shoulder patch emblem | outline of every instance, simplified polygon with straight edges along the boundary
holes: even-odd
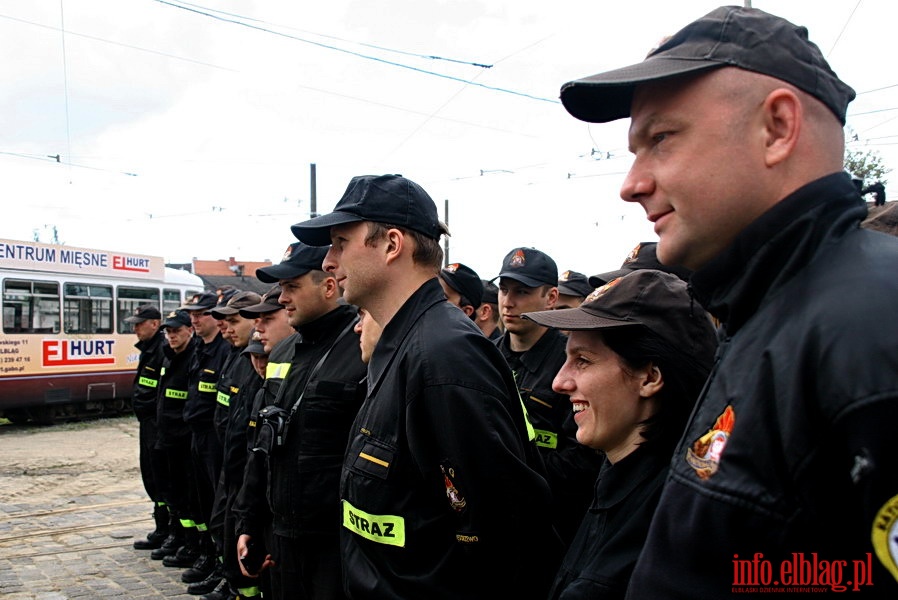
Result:
[[[732,406],[727,406],[723,413],[718,417],[714,425],[708,432],[693,443],[691,447],[687,449],[685,459],[688,464],[695,470],[700,479],[706,480],[715,474],[718,469],[721,456],[732,432],[735,422],[735,413]]]
[[[879,510],[874,520],[871,535],[872,544],[879,560],[897,581],[898,579],[898,494],[887,501]]]
[[[466,507],[466,501],[454,483],[455,473],[454,468],[441,465],[440,467],[443,474],[444,482],[446,490],[446,495],[449,501],[450,506],[455,512],[460,512]]]

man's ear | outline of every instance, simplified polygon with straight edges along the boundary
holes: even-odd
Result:
[[[797,94],[788,88],[777,88],[769,93],[763,104],[764,123],[766,134],[766,141],[765,162],[768,167],[776,165],[787,159],[793,152],[798,142],[803,121],[804,112],[801,100]]]
[[[329,299],[340,295],[340,293],[336,278],[332,276],[327,276],[323,281],[324,286],[325,290],[325,297]]]
[[[384,250],[386,258],[386,263],[389,264],[396,260],[401,256],[405,243],[405,237],[402,231],[395,228],[391,228],[386,232],[385,239]]]
[[[557,287],[551,287],[547,293],[546,302],[546,308],[550,309],[554,307],[557,302],[559,296],[559,292]]]

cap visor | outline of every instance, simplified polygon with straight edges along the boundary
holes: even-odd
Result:
[[[546,327],[569,330],[594,330],[625,326],[636,326],[640,323],[606,318],[593,315],[580,308],[563,309],[525,313],[521,316]]]
[[[284,263],[267,267],[260,268],[256,270],[256,277],[261,281],[267,283],[276,283],[281,280],[286,279],[292,279],[303,275],[310,270]]]
[[[502,278],[512,279],[521,283],[528,287],[539,287],[546,285],[556,286],[558,282],[546,282],[515,273],[500,273],[493,281],[499,280]]]
[[[291,226],[291,231],[298,240],[310,246],[325,246],[330,245],[331,241],[330,236],[330,227],[347,223],[356,222],[364,220],[360,217],[350,213],[340,211],[320,216]]]
[[[281,305],[274,305],[267,303],[262,303],[252,306],[239,309],[239,314],[245,318],[254,319],[258,315],[277,311],[285,308]]]
[[[216,320],[223,320],[227,316],[238,314],[239,310],[232,307],[223,307],[219,309],[214,309],[209,312]]]
[[[704,60],[656,56],[636,64],[605,72],[566,83],[562,87],[560,93],[562,103],[570,114],[576,118],[588,122],[603,123],[630,116],[630,107],[635,87],[640,84],[686,74],[699,72],[724,66],[723,63]]]

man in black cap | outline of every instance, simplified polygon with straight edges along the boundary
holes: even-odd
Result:
[[[169,514],[156,479],[164,475],[164,455],[155,450],[157,433],[156,418],[156,404],[160,374],[164,355],[165,337],[161,327],[161,313],[155,304],[144,304],[134,310],[134,314],[123,320],[131,325],[139,341],[134,345],[140,352],[132,390],[132,405],[139,424],[139,465],[144,488],[154,505],[153,516],[156,528],[143,539],[133,541],[134,549],[158,549],[168,535]]]
[[[151,559],[161,560],[174,555],[186,542],[185,527],[191,523],[189,497],[192,475],[192,467],[189,459],[191,438],[190,431],[183,418],[184,406],[188,397],[189,377],[189,364],[196,347],[193,341],[193,329],[188,311],[179,309],[169,313],[162,322],[166,343],[163,350],[165,356],[160,373],[157,391],[156,412],[157,434],[156,449],[165,455],[165,475],[156,482],[164,485],[163,496],[170,512],[169,535],[160,547],[152,551]]]
[[[236,465],[228,464],[230,454],[231,463],[245,464],[240,458],[234,459],[234,448],[225,446],[228,440],[228,426],[232,400],[239,407],[247,396],[251,404],[254,391],[259,387],[253,388],[259,378],[247,357],[242,355],[242,351],[248,345],[254,321],[240,315],[240,309],[258,304],[262,297],[255,292],[238,290],[232,287],[219,293],[219,304],[210,311],[213,318],[226,328],[221,334],[230,347],[220,371],[216,386],[216,404],[213,418],[214,430],[222,450],[221,457],[218,462],[218,477],[215,482],[214,495],[208,527],[214,546],[214,554],[208,551],[180,576],[183,582],[190,584],[187,591],[194,594],[212,592],[223,577],[222,564],[225,551],[225,506],[228,495],[223,475],[229,467],[232,472]],[[245,454],[246,446],[245,441],[239,449]],[[245,434],[245,425],[240,433]]]
[[[333,600],[344,597],[339,546],[340,512],[339,479],[346,439],[363,397],[357,388],[366,371],[353,330],[357,317],[356,307],[343,303],[336,278],[322,270],[322,262],[329,249],[296,242],[290,246],[281,263],[256,270],[256,276],[263,282],[280,284],[280,299],[291,325],[300,333],[288,370],[271,405],[264,406],[255,417],[258,433],[252,454],[248,457],[244,480],[235,505],[238,556],[253,556],[253,545],[260,541],[269,522],[266,513],[270,512],[271,597],[278,599],[295,598],[299,591],[304,598]],[[258,575],[258,571],[244,561],[242,568],[243,575]]]
[[[367,396],[351,430],[341,476],[342,519],[341,538],[345,591],[352,598],[544,598],[561,554],[549,515],[551,497],[509,368],[496,348],[461,311],[448,303],[437,278],[443,256],[439,240],[446,230],[437,218],[436,204],[419,185],[399,175],[354,177],[332,213],[292,226],[293,233],[306,244],[332,245],[322,265],[343,286],[345,299],[366,311],[383,330],[368,363]]]
[[[571,270],[566,270],[559,276],[557,284],[558,292],[558,297],[554,307],[555,309],[574,308],[578,307],[583,301],[593,290],[595,286],[590,285],[587,276],[579,272]]]
[[[623,199],[641,204],[660,239],[656,256],[664,264],[691,268],[690,292],[722,325],[719,359],[672,461],[672,470],[631,582],[630,598],[721,598],[746,585],[761,583],[793,591],[809,579],[798,574],[806,562],[857,566],[852,575],[843,572],[825,582],[828,588],[898,598],[894,535],[898,513],[898,350],[890,323],[898,316],[897,239],[858,227],[866,212],[865,203],[843,167],[845,116],[855,92],[836,76],[804,28],[756,9],[729,6],[716,9],[675,33],[639,64],[564,84],[561,100],[574,117],[599,123],[630,116],[629,147],[636,157],[620,191]],[[828,577],[816,571],[812,586]]]
[[[216,550],[208,528],[215,497],[215,491],[221,467],[222,446],[214,425],[214,417],[217,404],[217,383],[230,346],[224,338],[218,321],[211,313],[218,303],[218,295],[208,291],[181,308],[189,314],[194,331],[194,344],[196,348],[189,365],[188,397],[184,407],[183,417],[191,433],[191,451],[189,457],[193,462],[193,476],[191,481],[190,516],[182,521],[187,542],[175,555],[166,557],[163,561],[164,566],[194,569],[189,573],[184,573],[186,583],[190,583],[209,574],[215,565]]]
[[[558,272],[556,262],[545,253],[534,248],[520,247],[510,251],[503,260],[498,279],[500,316],[505,326],[505,333],[495,342],[512,370],[523,402],[536,433],[536,442],[545,463],[553,493],[553,518],[564,543],[569,545],[592,497],[592,488],[602,462],[601,454],[576,441],[576,427],[569,397],[552,390],[552,380],[565,360],[566,337],[561,331],[545,327],[522,317],[523,313],[554,309],[558,296]]]
[[[251,342],[241,351],[241,358],[250,362],[259,378],[252,377],[241,385],[236,395],[230,397],[221,476],[216,503],[223,522],[221,571],[211,575],[204,580],[188,587],[188,593],[204,593],[212,586],[213,590],[205,596],[205,600],[228,600],[236,597],[251,598],[270,593],[268,570],[256,577],[248,577],[241,572],[237,553],[236,516],[234,506],[244,480],[246,463],[254,439],[255,421],[251,418],[263,406],[269,404],[268,397],[273,401],[293,354],[294,345],[290,339],[299,335],[289,324],[284,306],[278,302],[281,287],[274,285],[254,304],[239,307],[238,315],[254,324]],[[275,358],[271,369],[267,369],[269,352],[273,348],[271,355]],[[260,369],[262,362],[253,356],[265,356],[264,367]],[[265,549],[265,544],[259,540],[258,549]]]
[[[625,275],[632,271],[640,269],[654,269],[670,273],[687,282],[691,274],[691,270],[675,265],[664,265],[659,262],[656,254],[657,242],[639,242],[628,254],[618,269],[588,277],[588,283],[593,289],[602,286],[612,280]]]
[[[475,312],[480,305],[483,294],[483,289],[479,275],[472,268],[460,263],[451,263],[439,271],[440,283],[449,302],[459,307],[471,319],[475,319]]]
[[[474,322],[481,330],[485,336],[494,341],[502,335],[503,331],[500,322],[498,303],[498,287],[492,282],[481,278],[483,293],[481,303],[474,315]]]

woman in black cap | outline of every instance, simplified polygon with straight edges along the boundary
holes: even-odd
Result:
[[[583,445],[605,452],[605,462],[595,483],[594,498],[557,574],[549,597],[554,600],[623,598],[634,565],[642,547],[670,462],[672,453],[712,364],[717,338],[708,315],[691,302],[684,282],[675,276],[652,269],[637,270],[597,289],[577,308],[529,313],[523,316],[545,326],[569,330],[565,362],[552,382],[554,391],[569,395],[578,428],[576,438]]]

